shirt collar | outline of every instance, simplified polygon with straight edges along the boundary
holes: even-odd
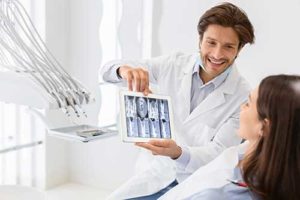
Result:
[[[228,75],[231,71],[232,70],[232,66],[233,65],[229,66],[226,70],[216,77],[210,81],[205,84],[205,85],[212,84],[214,85],[214,88],[216,88],[223,82],[224,82]],[[198,75],[202,82],[203,84],[203,81],[199,75],[200,67],[203,68],[202,60],[201,60],[199,56],[196,60],[196,62],[193,69],[193,75],[196,74]]]

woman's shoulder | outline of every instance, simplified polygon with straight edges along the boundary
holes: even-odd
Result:
[[[247,188],[240,187],[229,183],[229,184],[226,185],[220,188],[217,188],[207,189],[193,195],[185,199],[194,200],[217,200],[215,199],[222,200],[242,200],[240,199],[247,200],[259,200],[259,199],[255,197],[251,191]]]

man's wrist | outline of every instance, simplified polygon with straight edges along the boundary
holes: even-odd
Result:
[[[177,146],[176,152],[174,156],[171,158],[174,160],[178,159],[181,155],[182,154],[182,150],[180,146]]]

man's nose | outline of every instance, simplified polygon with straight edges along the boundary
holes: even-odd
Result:
[[[223,56],[223,51],[221,47],[219,46],[218,46],[214,49],[213,53],[213,57],[216,59],[221,59]]]

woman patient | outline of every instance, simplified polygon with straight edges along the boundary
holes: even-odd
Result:
[[[240,128],[238,134],[247,141],[236,147],[229,148],[213,161],[205,166],[198,169],[194,174],[159,199],[203,199],[207,200],[212,199],[228,199],[232,200],[237,199],[248,199],[293,200],[300,199],[299,176],[300,178],[300,76],[284,75],[277,75],[264,78],[258,88],[251,92],[249,96],[248,102],[241,106],[240,119]]]

